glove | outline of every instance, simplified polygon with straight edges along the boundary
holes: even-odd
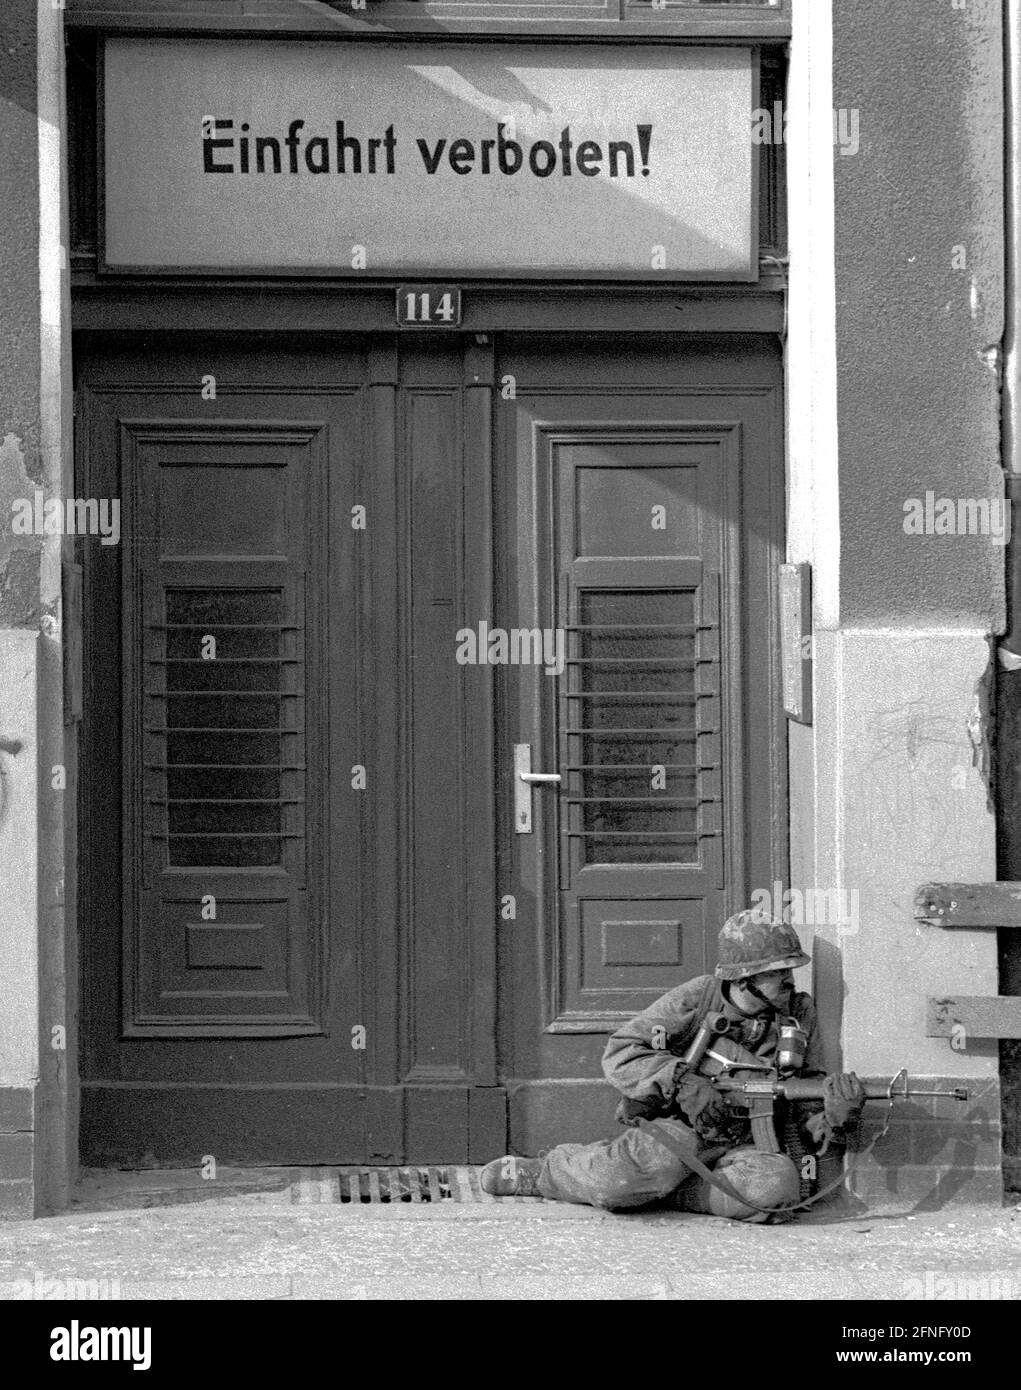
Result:
[[[842,1137],[838,1138],[834,1129],[827,1120],[823,1110],[809,1116],[804,1125],[805,1130],[815,1143],[819,1157],[827,1155],[834,1140],[842,1147],[844,1142]]]
[[[624,1097],[618,1103],[615,1114],[615,1118],[619,1123],[628,1127],[636,1127],[639,1120],[644,1119],[652,1120],[667,1113],[668,1107],[667,1103],[661,1098],[640,1100]]]
[[[725,1099],[706,1078],[695,1072],[681,1071],[676,1080],[673,1101],[700,1135],[723,1124],[731,1117]]]
[[[854,1072],[828,1075],[823,1084],[824,1116],[834,1130],[840,1130],[859,1119],[866,1099],[864,1088]]]

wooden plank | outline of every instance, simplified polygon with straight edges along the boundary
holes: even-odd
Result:
[[[1021,1039],[1021,996],[947,996],[927,999],[926,1037],[938,1037],[989,1039]]]
[[[682,41],[718,39],[736,43],[758,38],[782,41],[792,33],[788,0],[775,7],[760,4],[711,6],[671,5],[669,12],[628,6],[623,18],[616,0],[574,0],[573,4],[493,3],[458,0],[432,4],[374,3],[364,12],[299,0],[146,0],[144,6],[122,0],[67,0],[65,22],[69,27],[174,32],[221,32],[378,39],[391,35],[433,37],[457,33],[473,37],[521,34],[538,39],[580,37],[610,41],[667,37]]]
[[[366,1146],[364,1127],[366,1089],[352,1086],[309,1086],[303,1083],[240,1086],[181,1083],[85,1081],[81,1091],[81,1152],[83,1162],[99,1167],[121,1164],[134,1167],[149,1153],[166,1166],[196,1167],[206,1154],[214,1154],[218,1163],[285,1166],[345,1166],[362,1162]]]
[[[64,727],[79,723],[83,716],[82,592],[83,572],[82,565],[63,561],[62,568],[63,631],[65,635],[65,653],[63,667]]]
[[[474,1164],[485,1163],[507,1152],[508,1143],[507,1128],[507,1094],[503,1087],[492,1086],[483,1088],[477,1087],[469,1090],[469,1162]]]
[[[276,334],[392,332],[394,324],[393,286],[344,285],[342,294],[318,284],[296,289],[263,282],[205,284],[201,289],[168,284],[131,285],[88,283],[75,279],[71,320],[76,331],[95,330],[114,332],[206,331],[210,322],[228,323],[233,331],[272,332]],[[525,287],[466,286],[464,298],[465,333],[494,331],[536,333],[600,332],[731,333],[777,333],[783,324],[783,300],[769,276],[764,276],[760,285],[745,292],[697,290],[678,285],[665,293],[663,287],[558,286],[555,295]]]
[[[501,766],[494,748],[495,704],[493,667],[461,667],[462,744],[470,772],[461,783],[467,921],[472,924],[467,942],[471,955],[472,994],[469,1009],[471,1034],[470,1071],[476,1086],[495,1086],[497,1079],[496,1034],[497,1004],[497,935],[500,921],[497,890],[495,809],[500,781],[494,787],[494,770]],[[463,432],[464,458],[472,462],[462,470],[460,509],[465,519],[463,534],[463,613],[471,616],[493,613],[493,407],[495,364],[492,340],[466,342],[463,360]]]
[[[401,840],[401,801],[404,786],[402,728],[397,680],[375,660],[358,662],[358,745],[365,748],[347,759],[349,765],[362,762],[371,768],[376,791],[363,801],[365,860],[361,890],[361,968],[366,991],[363,1008],[373,1010],[375,1044],[365,1058],[375,1085],[396,1083],[400,1072],[399,1046],[401,889],[406,871]],[[354,491],[343,499],[344,505],[367,504],[367,518],[375,518],[371,545],[359,547],[356,573],[358,594],[357,649],[391,654],[392,669],[401,669],[402,655],[398,647],[398,556],[402,542],[396,493],[398,355],[396,334],[373,340],[367,352],[368,407],[366,414],[367,449],[360,456]],[[400,1116],[394,1118],[388,1107],[381,1111],[380,1149],[370,1148],[367,1155],[372,1162],[404,1161],[402,1100]],[[344,661],[342,645],[336,655]]]
[[[373,1164],[390,1165],[401,1162],[404,1156],[403,1131],[403,1094],[399,1088],[385,1088],[377,1083],[364,1092],[364,1153],[359,1160]],[[376,1027],[383,1027],[388,1021],[377,1016]],[[388,1056],[385,1063],[386,1068],[392,1065],[392,1059]],[[391,1050],[392,1044],[387,1041],[387,1051]]]
[[[411,872],[402,900],[405,931],[406,986],[402,996],[410,1069],[405,1079],[426,1082],[465,1079],[472,1062],[468,1029],[474,980],[468,917],[464,910],[466,872],[459,807],[466,777],[479,778],[492,798],[492,762],[476,761],[477,751],[465,745],[460,709],[463,669],[454,659],[460,612],[464,612],[462,559],[464,542],[461,471],[464,457],[460,351],[451,339],[422,341],[402,339],[401,448],[397,466],[407,543],[397,569],[405,585],[401,595],[403,667],[393,662],[394,681],[402,686],[406,748],[404,803]],[[386,649],[376,648],[374,665],[381,667]],[[496,923],[492,899],[487,920]],[[419,1160],[409,1142],[409,1160]]]
[[[962,929],[980,927],[1021,928],[1021,882],[1002,881],[973,884],[959,883],[929,883],[917,889],[914,911],[915,918],[937,926]]]
[[[783,564],[779,567],[779,580],[783,693],[785,714],[794,721],[808,725],[812,723],[812,671],[811,644],[812,617],[811,598],[811,565],[807,563]]]
[[[468,1161],[468,1088],[461,1086],[414,1086],[405,1088],[405,1115],[406,1163],[418,1165],[447,1165],[462,1164]]]

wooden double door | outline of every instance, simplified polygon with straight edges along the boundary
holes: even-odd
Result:
[[[81,1129],[84,1161],[311,1163],[484,1162],[512,1145],[527,1147],[564,1080],[594,1080],[605,1032],[673,984],[708,967],[721,918],[753,888],[783,877],[784,779],[773,596],[783,512],[779,359],[757,337],[530,340],[444,333],[307,339],[83,337],[77,344],[78,496],[121,499],[120,544],[82,538],[85,682],[80,801]]]

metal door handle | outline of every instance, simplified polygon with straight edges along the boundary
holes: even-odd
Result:
[[[561,773],[540,773],[531,771],[531,744],[514,745],[514,820],[516,834],[532,834],[532,786],[537,785],[556,785],[561,783]]]

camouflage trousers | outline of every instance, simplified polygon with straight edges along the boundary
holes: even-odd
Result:
[[[628,1127],[616,1138],[587,1144],[562,1144],[547,1153],[537,1184],[542,1195],[550,1199],[595,1206],[612,1211],[634,1210],[670,1199],[671,1208],[708,1213],[719,1206],[711,1185],[684,1163],[679,1155],[659,1141],[648,1128]],[[773,1183],[777,1155],[759,1154],[745,1143],[731,1148],[704,1143],[687,1124],[674,1118],[656,1121],[682,1147],[689,1148],[694,1157],[710,1168],[725,1155],[741,1158],[743,1171],[756,1178],[754,1200],[764,1205],[785,1200],[790,1196],[789,1185]]]

